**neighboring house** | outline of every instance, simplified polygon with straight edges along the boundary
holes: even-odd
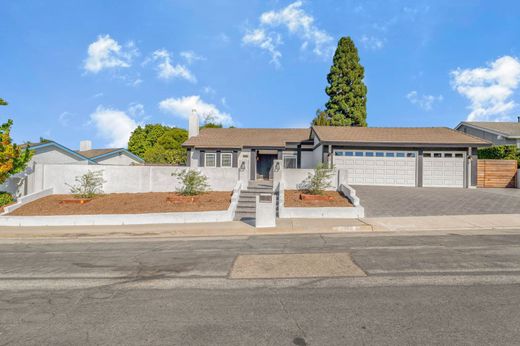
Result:
[[[92,149],[90,141],[80,141],[80,150],[76,151],[70,149],[54,141],[47,140],[39,143],[28,143],[29,148],[34,151],[33,156],[27,167],[31,167],[34,163],[49,164],[111,164],[122,165],[141,164],[145,162],[142,159],[123,148],[97,149]]]
[[[495,145],[515,145],[520,149],[520,119],[516,122],[461,122],[455,129],[462,132],[478,137],[493,143]]]
[[[81,155],[98,164],[109,165],[128,165],[143,164],[144,160],[132,153],[128,150],[124,148],[116,148],[96,149],[92,149],[91,141],[80,141],[80,150],[75,152]]]
[[[284,169],[312,168],[319,163],[328,163],[339,169],[346,169],[348,183],[354,185],[427,186],[438,187],[475,187],[477,183],[477,147],[491,146],[490,142],[447,128],[373,128],[351,127],[329,127],[315,126],[305,129],[205,128],[199,131],[198,117],[193,114],[190,118],[189,139],[182,145],[188,149],[188,166],[194,167],[237,168],[242,172],[247,172],[249,180],[272,179],[274,160],[282,160]]]

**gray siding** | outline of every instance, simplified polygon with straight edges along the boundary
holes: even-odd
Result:
[[[458,131],[460,131],[473,136],[478,137],[491,142],[495,145],[517,145],[517,139],[509,139],[503,138],[499,139],[497,135],[483,130],[473,128],[462,124]]]

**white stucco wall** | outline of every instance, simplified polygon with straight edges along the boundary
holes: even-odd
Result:
[[[178,179],[171,174],[188,168],[187,167],[171,166],[135,166],[113,165],[89,165],[56,164],[42,165],[35,165],[33,190],[28,192],[34,192],[49,188],[53,188],[55,194],[66,194],[70,193],[70,189],[66,184],[75,185],[75,177],[83,175],[89,171],[103,171],[103,177],[106,182],[103,187],[104,193],[143,192],[158,192],[175,191],[179,186]],[[208,183],[212,191],[232,191],[238,180],[238,168],[198,168],[208,179]]]
[[[299,189],[304,180],[308,177],[308,175],[314,173],[314,169],[282,169],[282,176],[281,180],[284,184],[285,188],[290,190]],[[337,172],[335,171],[330,180],[331,184],[330,190],[337,190]]]
[[[96,159],[97,164],[108,165],[127,165],[136,164],[140,164],[142,163],[138,161],[131,157],[125,153],[117,153],[117,154],[109,156],[104,157],[100,159]]]

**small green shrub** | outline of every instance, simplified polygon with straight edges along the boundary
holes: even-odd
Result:
[[[491,159],[512,160],[516,160],[520,168],[520,150],[514,145],[502,145],[500,146],[495,146],[484,148],[478,150],[478,159]]]
[[[321,163],[316,166],[313,173],[309,173],[306,179],[302,183],[300,188],[304,193],[316,195],[321,195],[328,188],[332,186],[331,179],[334,173],[332,168],[328,168],[326,164]]]
[[[176,190],[182,195],[190,196],[202,194],[203,193],[209,191],[209,186],[207,182],[207,177],[197,170],[186,169],[176,173],[172,173],[172,176],[176,176],[179,182],[181,183],[181,187]]]
[[[14,200],[13,196],[10,193],[6,192],[2,192],[4,191],[0,192],[0,207],[2,207],[9,204],[13,202]]]
[[[76,185],[72,185],[66,184],[70,188],[70,192],[77,198],[91,198],[97,195],[103,194],[103,190],[102,188],[105,181],[103,178],[103,171],[97,171],[93,172],[89,170],[88,172],[80,176],[75,177]]]

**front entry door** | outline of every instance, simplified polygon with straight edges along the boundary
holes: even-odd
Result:
[[[277,155],[265,154],[258,154],[257,157],[257,179],[260,179],[269,180],[270,178],[269,174],[271,169],[273,165],[274,160],[277,158]]]

